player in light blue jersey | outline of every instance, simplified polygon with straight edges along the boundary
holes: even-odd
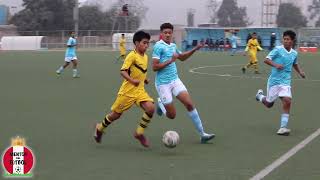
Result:
[[[236,54],[237,50],[237,45],[238,37],[236,35],[238,34],[234,33],[233,34],[230,38],[231,46],[231,56],[234,56]]]
[[[176,44],[172,43],[173,27],[170,23],[163,23],[160,28],[162,36],[162,40],[157,42],[154,47],[152,56],[153,60],[153,69],[156,73],[155,83],[158,94],[160,98],[158,98],[158,104],[157,113],[160,115],[165,114],[169,119],[174,119],[176,115],[176,111],[175,107],[173,103],[173,99],[172,94],[187,108],[188,114],[200,135],[200,139],[201,143],[205,143],[214,138],[215,134],[209,134],[205,133],[200,117],[196,109],[193,104],[190,96],[186,88],[182,82],[179,78],[177,71],[176,62],[175,64],[176,59],[183,61],[189,58],[192,54],[204,46],[200,44],[193,49],[189,51],[183,53],[177,49]]]
[[[271,108],[278,97],[279,97],[282,103],[282,112],[281,119],[280,128],[277,133],[279,135],[286,135],[286,136],[290,134],[290,129],[288,129],[288,125],[291,102],[292,97],[291,90],[291,80],[292,66],[302,78],[305,78],[305,74],[298,65],[297,58],[298,53],[292,48],[295,40],[296,36],[295,32],[289,30],[283,33],[283,45],[275,47],[269,54],[264,62],[272,67],[271,73],[268,80],[267,89],[267,95],[264,97],[263,92],[260,88],[256,95],[256,99],[264,104],[266,107]]]
[[[73,66],[73,78],[77,78],[80,77],[77,69],[78,59],[77,61],[76,50],[77,42],[75,36],[75,32],[71,32],[70,37],[68,40],[67,44],[67,48],[65,54],[65,63],[62,67],[61,65],[57,71],[56,70],[57,75],[60,75],[63,71],[65,68],[69,66],[70,62],[72,62]]]

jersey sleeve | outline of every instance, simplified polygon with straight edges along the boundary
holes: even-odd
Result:
[[[298,54],[296,54],[295,57],[293,64],[296,65],[294,64],[298,64]]]
[[[162,47],[161,46],[156,44],[153,49],[152,58],[155,59],[160,59],[162,51]]]
[[[249,49],[249,47],[251,43],[251,39],[250,39],[247,44],[245,50],[246,51],[250,50]]]
[[[69,46],[73,45],[73,42],[71,38],[70,37],[68,41],[67,42],[68,47]]]
[[[258,41],[256,41],[256,46],[258,50],[263,50]]]
[[[133,65],[131,64],[134,64],[135,59],[134,55],[130,53],[129,55],[128,53],[128,55],[125,59],[123,64],[121,68],[121,71],[125,71],[129,69],[131,69],[129,68]]]
[[[278,53],[278,49],[276,48],[274,48],[268,55],[266,58],[272,60],[272,61],[277,57]]]
[[[181,53],[182,55],[182,51],[180,50],[176,47],[175,46],[176,52],[176,53],[180,55]]]

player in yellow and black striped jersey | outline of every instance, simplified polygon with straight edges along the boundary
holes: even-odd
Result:
[[[126,58],[121,69],[121,74],[124,79],[119,91],[116,99],[114,103],[111,108],[111,113],[107,114],[102,122],[97,124],[94,137],[96,142],[100,143],[104,131],[111,123],[120,118],[123,112],[127,110],[135,104],[143,109],[144,113],[134,134],[134,136],[143,146],[147,147],[150,145],[144,135],[144,131],[147,127],[150,122],[154,112],[154,105],[153,100],[148,94],[145,90],[144,85],[148,83],[147,74],[148,58],[145,53],[149,45],[150,35],[142,31],[139,31],[134,34],[133,41],[135,45],[135,50],[131,51]]]
[[[247,53],[248,51],[249,59],[249,63],[247,65],[242,68],[243,73],[245,73],[247,68],[249,68],[253,67],[255,71],[256,74],[259,74],[258,64],[257,53],[258,50],[263,50],[260,45],[257,39],[257,35],[255,32],[252,34],[252,38],[248,41],[247,46],[245,50]]]
[[[117,59],[118,62],[120,59],[124,60],[126,56],[126,43],[125,34],[121,34],[120,42],[119,43],[119,47],[120,55]]]

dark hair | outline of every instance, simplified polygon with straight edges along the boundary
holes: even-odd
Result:
[[[288,36],[293,40],[297,39],[296,38],[296,33],[294,31],[288,30],[283,33],[283,37]]]
[[[169,29],[173,30],[174,28],[172,24],[170,23],[163,23],[160,27],[160,31],[163,31],[165,29]]]
[[[252,35],[257,35],[257,33],[255,32],[253,32]]]
[[[133,39],[133,40],[134,45],[136,41],[140,42],[141,41],[144,39],[146,39],[150,40],[150,34],[143,31],[138,31],[134,34]]]
[[[121,34],[123,36],[126,34]]]

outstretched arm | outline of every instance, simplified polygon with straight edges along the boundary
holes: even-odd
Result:
[[[180,55],[179,53],[178,59],[182,61],[184,61],[194,54],[195,52],[204,46],[204,45],[202,42],[200,45],[199,43],[196,47],[189,51],[181,53]]]
[[[305,78],[306,77],[304,72],[302,70],[298,64],[294,64],[293,66],[295,70],[300,76],[300,77]]]

